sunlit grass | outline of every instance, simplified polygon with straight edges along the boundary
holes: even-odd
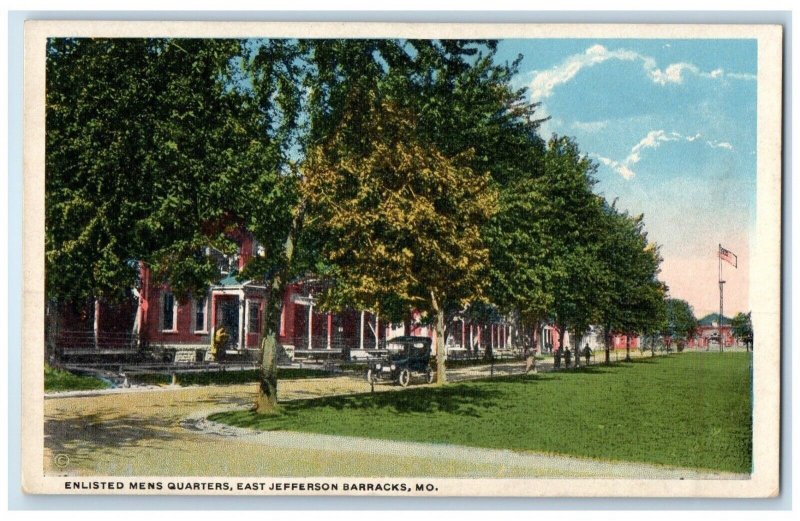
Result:
[[[411,388],[405,391],[322,398],[285,403],[278,415],[264,417],[247,410],[212,415],[211,420],[262,430],[287,430],[397,440],[418,441],[563,454],[611,460],[637,461],[675,466],[749,473],[752,465],[751,360],[750,353],[686,353],[606,366],[595,365],[581,370],[501,378],[434,387]]]
[[[102,389],[110,387],[110,384],[100,379],[88,376],[81,376],[62,370],[51,367],[46,365],[44,371],[44,384],[46,392],[54,392],[76,390],[87,390]]]

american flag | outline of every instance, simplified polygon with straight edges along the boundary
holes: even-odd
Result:
[[[730,251],[724,248],[720,244],[718,255],[720,259],[727,262],[736,268],[737,267],[737,256]]]

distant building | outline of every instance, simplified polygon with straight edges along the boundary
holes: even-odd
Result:
[[[707,348],[711,346],[719,346],[719,335],[721,331],[723,342],[723,347],[730,347],[735,345],[736,341],[732,334],[731,319],[723,315],[720,328],[720,315],[717,313],[711,313],[698,320],[698,327],[695,336],[688,341],[688,347],[693,348]]]

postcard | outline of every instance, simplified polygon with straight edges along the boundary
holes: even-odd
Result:
[[[782,27],[763,25],[308,23],[31,21],[25,25],[23,394],[23,488],[29,494],[657,497],[770,497],[779,494],[782,82]]]

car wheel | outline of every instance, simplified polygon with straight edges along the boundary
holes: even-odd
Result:
[[[434,381],[434,372],[430,369],[429,368],[426,372],[425,376],[426,378],[426,382],[431,385]]]
[[[403,387],[407,387],[410,382],[411,374],[410,376],[410,371],[407,369],[402,369],[399,374],[398,379],[398,383]]]

